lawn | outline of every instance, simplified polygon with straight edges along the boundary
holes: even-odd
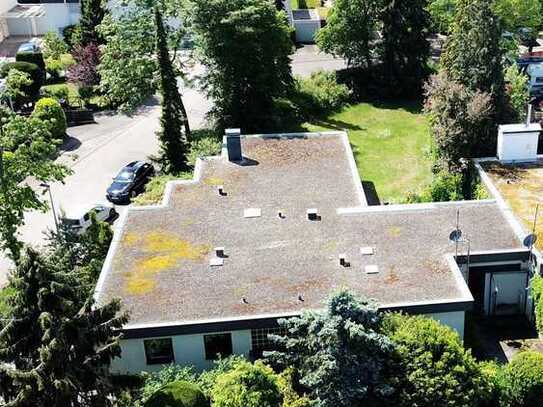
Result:
[[[427,120],[416,103],[407,102],[390,105],[362,103],[348,107],[323,119],[302,126],[309,131],[336,130],[347,130],[360,175],[366,189],[374,187],[381,202],[397,202],[402,200],[409,191],[419,192],[431,182],[431,169],[432,161],[429,155],[431,143]]]
[[[321,0],[291,0],[291,7],[293,10],[300,9],[317,9],[318,13],[322,19],[326,19],[329,11],[329,7],[321,7]]]

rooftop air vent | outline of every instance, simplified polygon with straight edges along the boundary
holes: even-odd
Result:
[[[374,248],[369,246],[367,247],[361,247],[360,250],[360,254],[363,255],[373,255],[374,253]]]
[[[241,129],[226,129],[225,133],[226,141],[226,145],[228,157],[228,160],[234,162],[239,162],[243,160],[241,144]]]
[[[379,269],[377,265],[369,265],[365,266],[365,273],[368,274],[375,274],[379,273]]]
[[[219,196],[225,196],[228,194],[225,191],[224,187],[223,185],[219,185],[218,187],[217,185],[217,191]]]
[[[215,247],[214,250],[217,258],[225,258],[225,251],[224,247]]]
[[[321,220],[321,216],[318,214],[318,210],[315,208],[310,208],[312,209],[307,209],[307,219],[311,221],[316,221]]]
[[[261,209],[259,208],[249,208],[244,210],[244,218],[250,218],[261,217]]]
[[[340,254],[339,257],[339,262],[340,266],[345,267],[350,267],[350,263],[346,261],[346,254]]]

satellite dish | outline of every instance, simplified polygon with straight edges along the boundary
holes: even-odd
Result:
[[[449,236],[449,240],[453,242],[459,242],[462,236],[462,232],[460,229],[456,229],[452,231]]]
[[[529,234],[524,238],[523,243],[524,246],[530,248],[535,244],[537,240],[537,236],[534,234]]]

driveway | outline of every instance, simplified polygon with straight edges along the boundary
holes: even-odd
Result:
[[[336,58],[328,54],[325,54],[320,51],[317,46],[313,44],[314,45],[305,45],[298,47],[292,58],[292,71],[294,75],[299,75],[304,77],[308,77],[314,72],[320,70],[338,70],[346,68],[346,64],[344,60],[340,58]]]

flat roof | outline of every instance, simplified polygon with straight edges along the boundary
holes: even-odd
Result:
[[[447,257],[456,249],[448,238],[456,223],[456,211],[460,208],[460,225],[464,237],[470,238],[472,251],[520,249],[522,245],[495,201],[367,207],[346,133],[325,133],[299,136],[247,137],[242,138],[243,153],[247,159],[244,165],[228,162],[225,157],[207,159],[198,163],[193,182],[178,181],[169,186],[165,205],[159,207],[131,208],[120,222],[97,288],[98,302],[119,298],[132,317],[126,328],[146,325],[184,323],[206,320],[226,320],[297,313],[304,309],[321,308],[325,298],[336,289],[345,288],[374,299],[382,306],[466,301],[466,287],[452,268]],[[224,247],[223,266],[209,266],[216,247]],[[308,221],[306,211],[316,207],[321,220]],[[244,217],[245,209],[260,209],[261,217]],[[345,254],[349,267],[342,267],[339,262],[339,254]],[[226,196],[218,195],[217,188],[221,184]]]

